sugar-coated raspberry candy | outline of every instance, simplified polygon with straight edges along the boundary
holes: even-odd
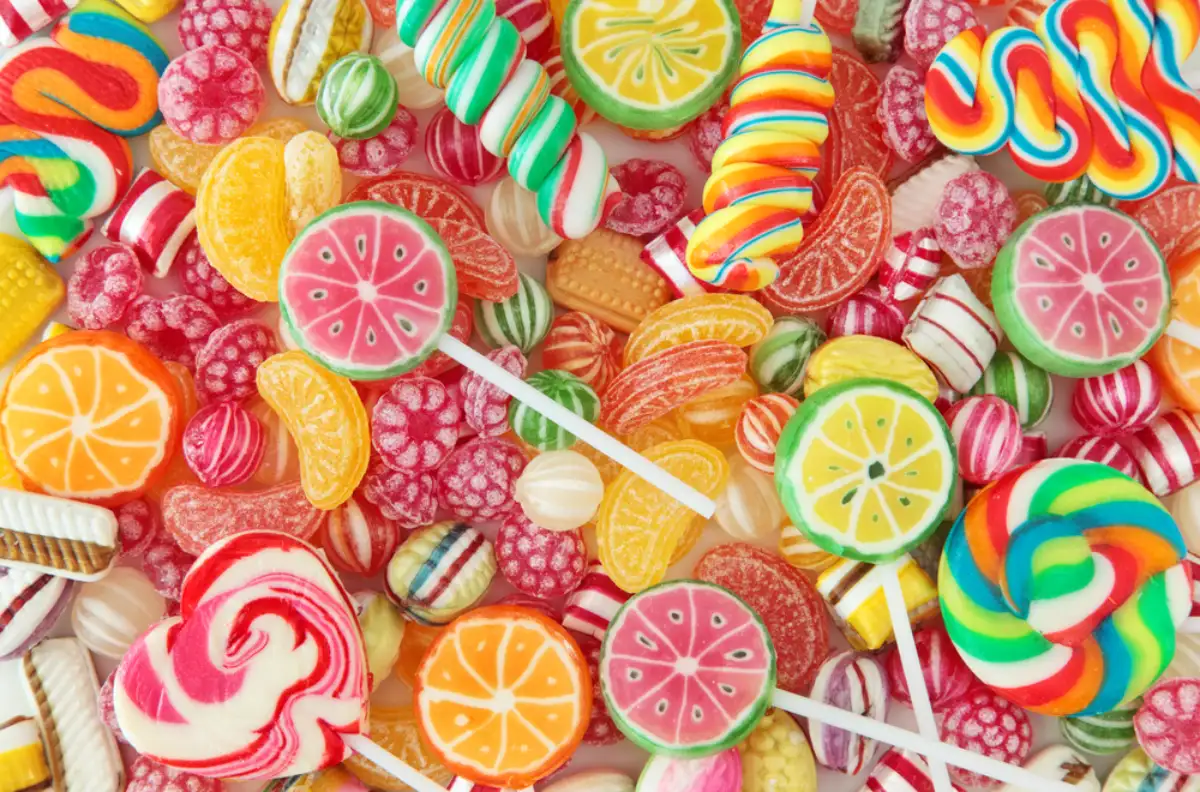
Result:
[[[903,232],[895,237],[880,266],[879,275],[879,284],[884,294],[896,302],[902,302],[921,296],[938,277],[941,269],[942,253],[932,226]]]
[[[922,70],[927,70],[945,44],[963,31],[979,24],[972,7],[962,0],[913,0],[906,9],[904,17],[904,49],[920,66]]]
[[[407,528],[421,527],[433,523],[437,507],[435,478],[432,473],[412,471],[396,471],[384,464],[382,460],[375,456],[365,476],[361,490],[367,501],[375,505],[386,518],[396,521],[401,526]]]
[[[881,287],[874,283],[870,283],[862,289],[841,302],[831,312],[828,320],[827,335],[831,338],[853,335],[868,335],[893,341],[900,342],[907,319],[903,310],[886,296]]]
[[[941,741],[973,752],[1015,765],[1021,765],[1030,754],[1033,731],[1027,712],[988,689],[980,688],[954,701],[945,708],[943,720],[939,730]],[[952,765],[949,772],[953,778],[968,786],[994,789],[1001,782]]]
[[[105,680],[100,688],[97,699],[100,718],[119,743],[128,744],[116,720],[113,698],[113,688],[116,671],[114,670]]]
[[[196,357],[196,388],[199,399],[205,403],[242,400],[257,393],[256,374],[259,364],[279,351],[274,334],[269,327],[255,320],[243,319],[229,323],[213,332]]]
[[[372,444],[384,463],[396,470],[426,471],[436,469],[456,447],[461,413],[458,402],[451,398],[445,385],[438,380],[427,377],[401,378],[380,397],[373,410],[371,425]]]
[[[1133,456],[1121,443],[1117,438],[1088,435],[1082,435],[1064,444],[1054,455],[1055,457],[1077,459],[1096,462],[1113,468],[1136,480],[1141,481],[1141,473]]]
[[[514,495],[515,482],[525,466],[527,460],[518,447],[510,441],[495,437],[479,437],[457,448],[445,461],[436,473],[438,504],[460,519],[471,521],[486,521],[500,518],[516,507]]]
[[[265,105],[265,90],[258,72],[250,61],[238,52],[218,44],[210,44],[191,50],[173,60],[160,77],[158,85],[159,108],[168,127],[182,138],[200,144],[221,144],[230,142],[243,134],[254,122]]]
[[[590,721],[582,741],[587,745],[602,746],[616,744],[624,739],[608,711],[607,703],[603,695],[599,674],[599,665],[602,646],[601,642],[594,637],[575,633],[573,636],[587,660],[593,687],[593,700]]]
[[[160,764],[144,756],[139,756],[133,763],[129,770],[129,779],[124,792],[223,792],[223,782],[217,779],[207,778],[179,769]]]
[[[1016,222],[1017,210],[1006,185],[994,175],[982,170],[975,170],[957,177],[948,182],[936,207],[935,233],[940,247],[963,269],[975,269],[988,267],[1012,232]]]
[[[474,328],[474,300],[460,293],[455,308],[448,335],[465,343],[470,339]],[[440,351],[436,351],[420,365],[408,373],[413,376],[421,376],[438,377],[459,367],[458,363]]]
[[[455,183],[476,186],[498,179],[504,169],[504,160],[487,151],[483,146],[477,126],[464,124],[455,117],[448,108],[444,107],[430,121],[425,134],[425,154],[430,165],[438,176]]]
[[[122,505],[115,510],[118,526],[120,553],[122,557],[136,557],[142,555],[162,534],[162,523],[156,507],[145,500],[139,498]]]
[[[415,116],[403,106],[398,106],[395,116],[384,130],[373,137],[361,140],[342,138],[330,131],[326,135],[337,151],[339,163],[343,169],[362,177],[376,177],[389,175],[399,170],[409,157],[417,140],[418,132],[418,122]]]
[[[1135,431],[1149,423],[1157,414],[1162,402],[1162,390],[1161,381],[1155,369],[1141,359],[1132,364],[1109,374],[1084,378],[1077,382],[1072,399],[1072,413],[1075,419],[1086,432],[1102,436],[1113,436]]]
[[[144,294],[135,301],[125,313],[125,331],[130,338],[142,344],[161,360],[178,362],[191,370],[195,369],[198,353],[220,324],[220,320],[208,306],[198,299],[187,295],[175,295],[162,300]]]
[[[891,150],[907,162],[918,163],[934,151],[938,144],[926,115],[924,95],[924,77],[919,73],[902,65],[896,65],[890,69],[881,84],[881,98],[877,113],[878,119],[883,127],[885,142]]]
[[[587,550],[580,530],[552,531],[534,524],[519,508],[506,515],[500,527],[494,544],[498,569],[514,588],[529,595],[545,599],[550,599],[567,595],[578,587],[583,578],[587,563]]]
[[[934,625],[923,628],[914,634],[914,640],[931,704],[938,711],[966,693],[977,684],[976,678],[959,655],[942,625]],[[911,699],[899,652],[893,648],[888,655],[886,663],[892,697],[911,707]]]
[[[1144,694],[1143,704],[1134,717],[1133,724],[1139,744],[1154,763],[1170,771],[1186,775],[1200,774],[1200,678],[1174,678],[1160,680]]]
[[[182,550],[174,540],[164,532],[161,536],[152,543],[143,554],[142,568],[158,593],[169,601],[177,602],[180,598],[181,589],[184,577],[197,558]]]
[[[236,290],[210,263],[199,242],[197,234],[192,234],[180,249],[173,266],[174,270],[180,272],[185,293],[204,301],[222,319],[233,318],[256,308],[262,304]]]
[[[341,571],[369,578],[381,573],[400,544],[403,532],[394,520],[388,518],[359,491],[330,513],[320,533],[320,542],[331,564]]]
[[[267,45],[274,14],[270,6],[260,0],[187,0],[180,12],[177,32],[185,50],[193,50],[206,45],[221,45],[241,55],[257,68],[266,65]]]
[[[463,416],[466,423],[482,437],[492,437],[504,434],[508,429],[508,408],[512,397],[474,372],[467,372],[459,382],[463,400]],[[487,358],[515,376],[523,379],[527,365],[526,357],[516,346],[505,346],[487,353]]]
[[[701,169],[706,172],[711,171],[711,164],[715,151],[724,139],[724,120],[730,108],[728,102],[723,99],[698,117],[689,128],[688,147]]]
[[[773,473],[777,446],[784,427],[799,407],[799,401],[793,397],[783,393],[769,393],[751,399],[743,407],[735,429],[735,442],[739,452],[745,461],[755,468],[766,473]]]
[[[189,467],[205,486],[216,488],[235,486],[249,480],[262,460],[265,448],[265,439],[263,427],[256,417],[236,401],[215,402],[202,408],[189,420],[183,435],[182,452]]]
[[[526,57],[543,64],[550,54],[555,36],[554,22],[547,0],[497,0],[495,4],[496,16],[507,19],[515,26],[525,44]]]
[[[605,227],[616,232],[633,236],[654,235],[659,234],[676,221],[682,213],[687,189],[686,179],[678,169],[664,161],[635,158],[614,167],[611,172],[621,189],[622,196],[605,221]]]
[[[124,244],[106,244],[91,250],[80,259],[67,284],[67,311],[72,323],[81,329],[98,330],[119,323],[129,308],[143,293],[144,276],[135,251]]]
[[[602,395],[607,386],[620,370],[623,342],[610,327],[586,313],[574,311],[562,315],[553,321],[543,344],[542,359],[544,368],[565,371],[574,375],[587,384],[598,394]]]
[[[959,471],[965,481],[977,484],[985,484],[994,480],[1013,467],[1023,441],[1019,415],[1014,407],[999,397],[993,395],[969,396],[953,405],[943,414],[957,448]]]

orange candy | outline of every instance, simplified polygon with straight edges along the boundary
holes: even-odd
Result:
[[[1179,406],[1191,412],[1200,411],[1200,349],[1184,341],[1165,335],[1151,348],[1146,359],[1162,377],[1164,387]],[[1190,327],[1192,332],[1200,333],[1200,250],[1177,257],[1168,263],[1172,282],[1172,306],[1170,320]]]
[[[369,734],[373,741],[435,782],[444,786],[450,783],[452,776],[440,763],[420,735],[414,710],[411,705],[396,707],[370,707]],[[356,753],[344,761],[343,766],[362,782],[372,788],[386,792],[411,792],[410,787],[375,764]],[[409,630],[414,625],[410,621]]]
[[[734,444],[736,426],[745,404],[760,394],[757,384],[747,373],[740,378],[727,385],[710,391],[688,402],[675,411],[687,428],[689,436],[717,446],[729,446]]]
[[[419,667],[431,645],[446,628],[442,626],[425,625],[414,621],[408,621],[401,641],[398,658],[394,667],[394,675],[410,688],[414,688]]]

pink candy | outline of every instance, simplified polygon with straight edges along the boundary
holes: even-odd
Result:
[[[192,234],[185,242],[175,260],[175,266],[180,273],[184,289],[186,293],[203,301],[219,316],[225,319],[240,315],[257,307],[262,304],[238,291],[209,263],[196,234]]]
[[[336,148],[341,168],[361,177],[376,177],[388,175],[400,169],[411,153],[417,139],[418,125],[416,117],[403,106],[399,106],[395,116],[386,128],[376,136],[365,140],[344,139],[330,132],[326,136]]]
[[[1157,496],[1164,497],[1189,485],[1200,477],[1200,427],[1196,416],[1178,408],[1157,417],[1144,427],[1121,442],[1132,455],[1148,488]]]
[[[879,281],[883,294],[888,295],[896,302],[903,302],[920,296],[937,278],[940,273],[942,254],[932,227],[904,232],[894,238],[891,246],[885,256],[879,271]]]
[[[224,788],[223,783],[217,779],[203,777],[178,769],[157,763],[144,756],[139,756],[130,768],[126,792],[221,792]]]
[[[160,359],[178,362],[190,369],[195,369],[198,353],[221,322],[211,308],[196,298],[185,295],[175,295],[162,300],[144,294],[136,300],[125,313],[125,331],[129,337],[145,346]]]
[[[526,57],[543,64],[550,54],[555,37],[554,23],[549,6],[545,0],[497,0],[495,4],[497,17],[506,18],[515,26],[526,46]]]
[[[964,694],[976,684],[976,679],[958,654],[943,627],[935,625],[916,631],[914,638],[922,671],[931,702],[935,710],[943,708]],[[886,664],[890,685],[890,692],[895,699],[911,707],[911,701],[907,681],[898,651],[892,649],[887,658]]]
[[[1116,438],[1084,435],[1067,442],[1055,453],[1055,457],[1077,459],[1095,462],[1109,466],[1136,480],[1141,481],[1141,474],[1133,457]]]
[[[121,557],[136,557],[141,555],[162,536],[162,524],[156,508],[143,499],[137,499],[127,503],[116,509]]]
[[[378,507],[383,515],[404,527],[413,528],[431,524],[434,520],[437,507],[436,486],[433,474],[428,472],[398,471],[391,469],[379,457],[374,457],[363,482],[361,490],[368,501]]]
[[[113,241],[128,244],[136,251],[143,266],[159,278],[166,276],[182,247],[195,230],[194,199],[189,195],[152,170],[143,169],[134,180],[129,189],[102,227],[101,234]]]
[[[454,449],[458,439],[458,429],[461,413],[458,403],[450,397],[446,386],[436,379],[425,377],[400,379],[380,397],[373,410],[371,425],[372,444],[383,462],[393,469],[405,471],[428,471],[437,468]]]
[[[1170,771],[1186,775],[1200,774],[1200,679],[1192,678],[1161,679],[1144,694],[1144,703],[1133,718],[1133,725],[1140,745],[1154,763]]]
[[[194,556],[182,550],[171,537],[164,534],[154,541],[143,554],[142,568],[159,594],[170,601],[179,601],[183,580],[186,574],[196,560]]]
[[[724,139],[724,119],[730,108],[728,102],[723,99],[698,117],[689,128],[688,147],[702,171],[711,171],[711,164],[715,151]]]
[[[979,24],[971,6],[962,0],[913,0],[906,9],[903,21],[904,27],[904,49],[918,64],[922,70],[927,70],[945,44],[963,31]]]
[[[258,0],[186,0],[180,12],[178,27],[178,34],[185,50],[193,50],[205,45],[215,44],[223,46],[240,54],[255,66],[260,67],[266,64],[268,39],[274,15],[269,5]]]
[[[264,430],[257,418],[236,401],[222,401],[201,408],[188,423],[183,435],[183,455],[189,467],[205,485],[214,488],[235,486],[248,480],[258,468],[265,450]]]
[[[402,533],[396,523],[389,519],[363,495],[355,493],[351,498],[331,512],[322,529],[321,544],[330,563],[339,570],[364,577],[373,577],[381,573],[401,543]]]
[[[113,244],[94,248],[81,258],[67,285],[67,312],[72,322],[81,329],[97,330],[119,323],[128,309],[143,292],[143,274],[135,251],[125,245]]]
[[[831,338],[853,335],[868,335],[899,342],[907,321],[904,311],[887,297],[879,285],[871,283],[838,304],[831,312],[828,320],[827,335]]]
[[[659,160],[631,159],[613,168],[611,172],[623,192],[620,200],[605,221],[605,227],[623,234],[638,236],[658,234],[667,229],[682,213],[687,187],[686,179],[678,169],[668,163]]]
[[[498,569],[515,589],[532,596],[549,599],[566,595],[578,587],[583,578],[587,561],[587,550],[580,530],[558,532],[544,529],[531,521],[517,508],[509,513],[500,526],[495,543],[495,551]]]
[[[610,578],[598,560],[588,566],[585,577],[579,587],[568,596],[562,623],[567,629],[602,640],[610,622],[622,605],[629,599],[630,595],[618,587]]]
[[[436,477],[438,504],[463,521],[483,521],[501,518],[517,506],[514,497],[515,481],[525,467],[526,458],[514,443],[500,438],[477,438],[457,448],[438,469]]]
[[[221,45],[211,44],[191,50],[172,61],[161,76],[158,85],[159,108],[167,125],[181,137],[199,144],[218,144],[227,143],[239,137],[254,123],[266,102],[263,83],[254,65],[241,54]]]
[[[989,690],[979,689],[953,702],[945,711],[939,734],[943,742],[986,756],[1015,765],[1023,764],[1030,751],[1033,730],[1028,716],[1024,710]],[[965,785],[991,789],[999,785],[999,781],[950,765],[950,775]]]
[[[278,349],[273,332],[263,324],[254,320],[242,319],[230,323],[214,331],[197,354],[195,383],[198,397],[203,403],[243,400],[258,393],[255,379],[258,366],[268,357],[276,353]]]
[[[588,663],[593,689],[593,700],[590,721],[583,738],[584,744],[599,746],[611,745],[621,742],[624,738],[609,713],[599,680],[599,664],[602,646],[599,640],[590,636],[575,635],[576,640]]]
[[[963,269],[975,269],[989,266],[1013,230],[1017,215],[1016,205],[1003,182],[987,171],[975,170],[959,176],[948,182],[936,208],[935,234],[942,249]]]
[[[1040,432],[1023,434],[1020,449],[1011,467],[1015,468],[1048,458],[1048,445],[1046,435]]]
[[[463,416],[467,425],[482,437],[492,437],[501,435],[508,431],[508,407],[512,397],[474,372],[467,372],[459,382],[463,400]],[[527,361],[523,353],[516,346],[505,346],[487,353],[488,359],[500,366],[514,376],[523,378],[527,367]]]
[[[470,186],[476,186],[498,179],[504,170],[504,161],[483,148],[477,126],[467,125],[458,120],[447,107],[442,107],[429,123],[425,138],[425,152],[427,160],[437,175],[449,181]]]
[[[686,249],[697,224],[706,216],[703,208],[698,208],[680,218],[671,226],[645,245],[640,256],[644,263],[661,275],[676,298],[699,295],[720,290],[719,288],[699,280],[691,273],[686,264]]]
[[[902,65],[893,65],[881,83],[881,97],[876,116],[883,127],[884,140],[890,149],[907,162],[918,163],[933,152],[938,144],[926,115],[924,99],[924,79],[921,74]]]
[[[1102,436],[1123,434],[1143,428],[1157,413],[1162,401],[1162,389],[1159,376],[1149,364],[1140,359],[1132,364],[1115,372],[1083,379],[1077,382],[1072,398],[1072,413],[1075,419],[1086,432]]]
[[[994,480],[1011,468],[1021,448],[1022,436],[1019,416],[1015,408],[997,396],[985,395],[968,397],[950,407],[944,414],[958,453],[959,469],[963,479],[971,483],[984,484]]]

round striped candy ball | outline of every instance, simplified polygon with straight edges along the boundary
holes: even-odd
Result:
[[[530,376],[526,382],[534,388],[589,423],[596,421],[600,411],[600,401],[594,390],[573,374],[558,370],[548,369]],[[509,419],[511,427],[520,439],[541,451],[562,450],[574,445],[577,438],[553,421],[515,399],[509,405]]]
[[[1023,428],[1030,429],[1041,423],[1047,417],[1053,402],[1054,391],[1052,379],[1047,371],[1029,361],[1017,352],[998,352],[986,369],[982,378],[970,391],[970,395],[995,395],[1012,405],[1017,411]]]
[[[1070,745],[1083,752],[1096,755],[1105,755],[1125,752],[1133,744],[1135,737],[1133,718],[1140,705],[1140,699],[1132,706],[1118,709],[1096,715],[1065,717],[1059,719],[1059,725],[1062,736]]]
[[[542,348],[543,364],[546,368],[566,371],[578,377],[590,386],[599,394],[603,394],[610,382],[620,372],[623,343],[613,330],[587,313],[575,311],[564,314],[553,321]]]
[[[1140,360],[1113,373],[1081,379],[1074,390],[1072,401],[1072,412],[1076,420],[1087,433],[1104,436],[1117,435],[1136,430],[1146,425],[1157,413],[1162,401],[1162,389],[1158,374],[1148,363]]]
[[[773,473],[777,445],[783,429],[799,406],[799,401],[793,397],[782,393],[769,393],[750,400],[744,405],[735,429],[735,443],[742,457],[753,467],[764,472]]]
[[[1014,407],[996,395],[970,396],[946,410],[945,417],[956,446],[960,473],[965,481],[977,484],[985,484],[997,478],[1011,468],[1021,448],[1022,436],[1019,415]]]
[[[1116,438],[1091,435],[1083,435],[1072,440],[1065,444],[1055,453],[1055,457],[1075,459],[1100,463],[1108,466],[1136,480],[1141,481],[1141,474],[1132,455]]]
[[[781,317],[775,321],[767,336],[753,346],[750,353],[750,373],[764,392],[776,392],[794,395],[802,391],[805,369],[812,354],[826,339],[826,333],[813,320],[797,317]]]
[[[523,272],[519,279],[519,288],[515,295],[501,302],[477,301],[475,309],[475,325],[485,342],[493,349],[508,345],[516,346],[526,355],[547,335],[553,316],[553,303],[544,285]]]
[[[878,285],[870,284],[837,305],[830,314],[826,331],[830,338],[852,335],[869,335],[897,342],[901,339],[907,319],[902,309],[887,296]]]

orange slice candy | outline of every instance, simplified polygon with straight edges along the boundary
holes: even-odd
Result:
[[[503,788],[521,789],[550,774],[566,761],[580,743],[589,722],[593,691],[585,657],[565,629],[541,614],[523,607],[498,605],[473,610],[452,622],[432,645],[418,671],[415,694],[418,722],[423,736],[449,769],[472,782]]]
[[[1171,397],[1183,408],[1192,412],[1200,411],[1200,348],[1170,335],[1163,335],[1151,349],[1147,356],[1148,361],[1162,377],[1164,386]],[[1170,260],[1169,267],[1172,283],[1172,304],[1168,332],[1173,324],[1185,325],[1194,333],[1200,333],[1200,250]]]
[[[749,296],[729,294],[703,294],[675,300],[656,310],[646,317],[631,334],[624,350],[624,362],[627,367],[660,351],[692,341],[707,340],[720,340],[742,347],[748,347],[761,340],[771,328],[774,319],[767,309]]]
[[[17,472],[29,489],[112,507],[133,500],[154,483],[167,468],[178,447],[184,421],[181,391],[171,373],[143,346],[120,334],[107,331],[75,331],[39,343],[15,368],[0,399],[0,422],[5,448]]]

